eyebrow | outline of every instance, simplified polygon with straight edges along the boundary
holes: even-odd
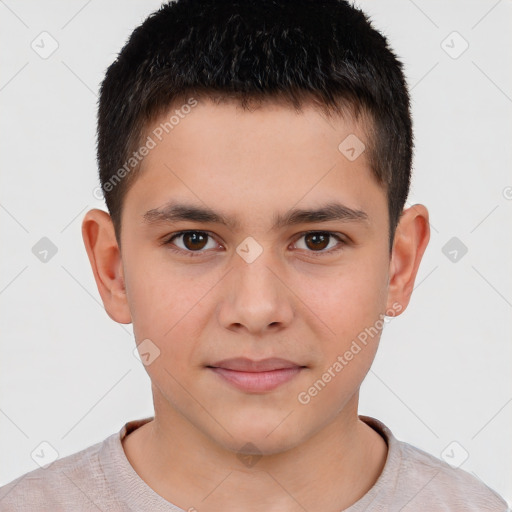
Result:
[[[362,210],[350,208],[340,203],[332,202],[321,207],[313,209],[292,209],[284,214],[278,214],[274,216],[273,230],[293,225],[334,221],[339,221],[365,223],[369,222],[368,214]],[[178,203],[170,201],[164,207],[149,210],[143,216],[144,223],[151,224],[184,221],[191,221],[207,223],[222,224],[233,230],[240,229],[240,222],[235,218],[228,218],[222,214],[207,207],[201,207],[189,204]]]

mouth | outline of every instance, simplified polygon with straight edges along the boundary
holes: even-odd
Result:
[[[260,393],[270,391],[290,381],[298,375],[306,367],[285,359],[275,358],[266,359],[258,361],[245,358],[224,359],[206,367],[211,370],[224,381],[244,392]]]

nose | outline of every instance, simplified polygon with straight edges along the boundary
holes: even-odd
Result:
[[[267,258],[264,251],[254,262],[248,263],[236,255],[233,268],[228,274],[225,279],[221,302],[218,312],[218,320],[224,328],[234,331],[245,331],[249,334],[260,335],[271,331],[276,332],[285,328],[291,323],[294,315],[293,294],[285,284],[282,277],[283,273],[278,262],[274,261],[270,254]]]

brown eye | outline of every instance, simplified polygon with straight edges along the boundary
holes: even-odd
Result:
[[[165,244],[174,245],[183,251],[188,252],[206,252],[202,249],[209,249],[215,247],[215,243],[210,235],[206,232],[194,231],[184,232],[178,233],[171,237]]]
[[[328,254],[333,253],[343,248],[346,243],[343,238],[332,232],[311,231],[302,234],[302,235],[295,243],[295,247],[301,249],[305,250],[310,253],[319,253],[318,255]]]
[[[192,232],[183,234],[183,242],[186,248],[192,250],[198,250],[203,249],[207,242],[208,236],[203,233],[197,232]]]
[[[323,250],[328,246],[331,235],[324,233],[310,233],[305,236],[305,240],[306,244],[310,249],[315,250]]]

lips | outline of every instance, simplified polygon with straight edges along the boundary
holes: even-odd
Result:
[[[259,393],[271,391],[288,382],[301,372],[305,367],[288,360],[277,358],[271,358],[258,361],[245,358],[235,358],[219,361],[207,367],[221,378],[223,382],[226,382],[240,390],[251,393]]]
[[[246,358],[231,358],[233,359],[228,359],[217,362],[208,366],[215,368],[223,368],[229,370],[244,372],[263,372],[289,368],[300,367],[302,366],[288,360],[277,358],[270,358],[258,361],[253,360]]]

